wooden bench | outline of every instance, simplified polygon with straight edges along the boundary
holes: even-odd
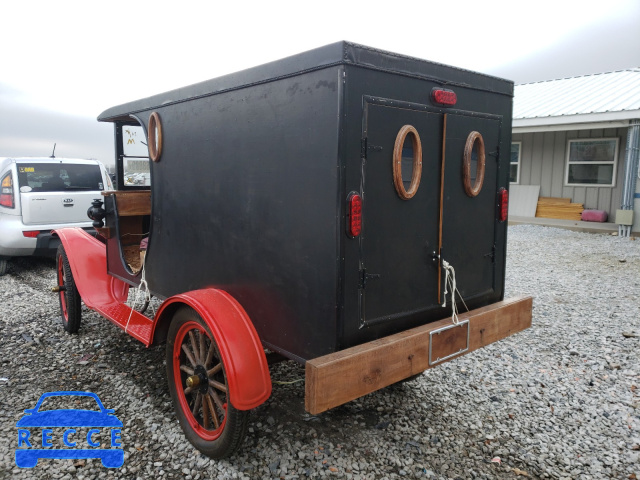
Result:
[[[103,191],[102,193],[103,197],[114,196],[117,210],[119,216],[130,216],[151,215],[151,190],[129,190],[127,191]]]

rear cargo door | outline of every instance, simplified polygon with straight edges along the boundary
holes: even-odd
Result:
[[[24,225],[83,223],[89,222],[86,213],[93,199],[100,198],[100,191],[105,189],[101,170],[98,164],[70,164],[60,162],[42,163],[17,164],[21,207]]]
[[[439,241],[440,168],[443,134],[443,115],[420,107],[384,105],[369,103],[365,105],[363,149],[364,162],[363,181],[363,229],[361,237],[360,304],[361,324],[371,324],[419,315],[423,311],[436,305],[438,300],[438,262],[434,261]],[[394,180],[394,162],[400,162],[401,171],[402,189]],[[417,146],[422,148],[421,165],[413,164]],[[398,140],[403,154],[393,156]],[[413,169],[421,167],[421,173],[416,183]]]
[[[442,246],[441,257],[454,268],[457,288],[466,301],[493,292],[494,284],[497,184],[499,143],[501,122],[499,117],[460,113],[448,113],[446,117],[445,167],[443,197]],[[479,166],[484,153],[484,174]],[[465,177],[465,161],[469,163],[468,174]],[[442,279],[442,293],[444,294],[444,273]],[[449,306],[450,293],[446,301]]]

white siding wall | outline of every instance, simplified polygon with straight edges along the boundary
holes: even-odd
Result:
[[[608,221],[613,222],[616,210],[620,208],[620,204],[624,171],[624,162],[626,147],[627,128],[613,128],[609,129],[524,133],[513,133],[512,142],[521,141],[520,185],[540,185],[540,197],[562,197],[571,198],[571,202],[584,204],[585,209],[596,209],[606,211],[610,217]],[[619,138],[618,160],[615,187],[568,187],[564,185],[568,140],[580,138]]]

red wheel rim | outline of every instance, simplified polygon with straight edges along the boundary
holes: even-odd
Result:
[[[58,261],[57,271],[58,275],[58,285],[61,287],[65,287],[65,281],[64,264],[62,256],[59,256]],[[68,321],[68,314],[66,298],[64,290],[59,292],[61,309],[63,318],[65,322]]]
[[[215,344],[203,326],[194,321],[188,321],[179,329],[174,342],[173,351],[173,361],[174,383],[181,410],[190,426],[198,436],[207,441],[216,440],[223,432],[227,416],[228,394],[226,376],[220,355]]]

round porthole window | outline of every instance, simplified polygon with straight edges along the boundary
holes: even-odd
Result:
[[[152,161],[156,162],[160,159],[162,151],[162,127],[159,115],[157,112],[152,112],[149,118],[148,129],[148,145],[149,155]]]
[[[485,149],[482,135],[476,131],[472,131],[469,135],[466,142],[463,157],[463,172],[462,172],[464,188],[466,193],[469,197],[476,197],[481,191],[483,183],[485,170]]]
[[[394,184],[397,192],[400,197],[405,200],[412,198],[416,193],[420,184],[422,168],[422,148],[420,138],[416,129],[410,125],[405,125],[400,130],[397,135],[394,147],[393,156],[393,174]]]

